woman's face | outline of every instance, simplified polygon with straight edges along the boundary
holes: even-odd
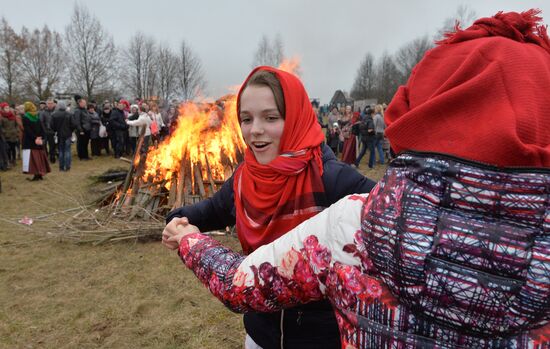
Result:
[[[279,146],[284,127],[284,120],[282,116],[278,111],[274,96],[270,88],[266,86],[259,86],[251,85],[246,88],[241,95],[240,102],[240,111],[241,129],[245,142],[254,154],[257,161],[261,164],[268,164],[279,155]]]

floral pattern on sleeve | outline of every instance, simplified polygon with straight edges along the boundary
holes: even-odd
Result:
[[[348,202],[337,203],[338,207],[323,212],[307,222],[296,227],[294,235],[289,234],[271,244],[263,246],[247,259],[240,255],[222,246],[212,238],[201,234],[191,234],[182,239],[179,249],[179,254],[183,261],[218,299],[235,312],[257,311],[270,312],[324,298],[328,285],[338,284],[337,289],[367,289],[370,296],[376,296],[379,288],[376,282],[367,280],[360,276],[361,268],[353,267],[345,263],[341,263],[331,253],[328,247],[319,240],[331,241],[334,224],[339,224],[340,216],[355,216],[358,223],[360,209],[364,201],[361,196],[355,195],[343,200]],[[347,255],[359,265],[361,261],[360,255],[351,250],[347,251],[341,246],[342,255]],[[351,246],[356,244],[353,234],[346,233],[341,235]],[[349,210],[341,210],[345,205],[354,207],[357,214],[349,214]]]

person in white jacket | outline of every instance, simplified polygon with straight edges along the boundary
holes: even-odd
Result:
[[[162,116],[158,108],[157,104],[153,102],[150,109],[149,113],[148,113],[151,118],[152,122],[150,126],[151,133],[153,141],[153,144],[159,144],[157,143],[161,141],[161,135],[160,130],[165,127],[165,125],[163,121]]]
[[[151,126],[152,121],[151,117],[147,113],[148,107],[145,103],[141,103],[140,110],[138,119],[134,120],[126,120],[126,122],[129,126],[133,126],[137,127],[138,131],[137,135],[138,139],[141,134],[143,126],[145,128],[145,132],[143,141],[142,145],[140,149],[140,153],[144,153],[147,152],[151,135],[150,124]]]

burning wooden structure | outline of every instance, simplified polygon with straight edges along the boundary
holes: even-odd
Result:
[[[176,126],[168,137],[159,144],[150,146],[146,152],[141,153],[137,152],[124,182],[116,188],[117,190],[110,198],[102,201],[115,209],[116,214],[128,214],[128,219],[141,218],[161,217],[174,208],[195,203],[214,194],[231,175],[243,157],[245,147],[237,120],[234,96],[224,98],[222,102],[204,104],[186,103],[180,106]],[[140,149],[144,140],[144,128],[135,149]]]

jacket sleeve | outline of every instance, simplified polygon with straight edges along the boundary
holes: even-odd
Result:
[[[115,115],[115,117],[111,119],[110,118],[111,127],[115,130],[126,130],[128,126],[126,124],[124,120],[123,116],[119,115]]]
[[[330,160],[325,164],[324,173],[322,177],[325,190],[325,194],[329,205],[334,203],[346,195],[354,194],[369,193],[376,184],[376,183],[347,164],[336,160]]]
[[[235,215],[233,185],[233,177],[232,175],[212,197],[201,201],[193,205],[185,206],[175,209],[167,214],[166,223],[169,223],[174,217],[187,217],[190,223],[197,226],[202,231],[209,231],[221,229],[235,224]]]
[[[126,120],[126,123],[131,126],[149,126],[150,124],[150,120],[149,116],[146,116],[140,115],[138,119],[134,120]]]
[[[72,119],[73,117],[73,124],[74,124],[77,131],[78,133],[83,132],[81,116],[82,113],[81,112],[77,107],[73,114]]]
[[[271,312],[331,296],[342,276],[355,275],[360,272],[361,260],[357,249],[364,248],[360,236],[360,216],[362,205],[367,195],[359,196],[355,195],[344,198],[324,211],[304,222],[277,240],[261,247],[245,258],[223,246],[215,240],[202,234],[190,234],[182,239],[178,252],[182,260],[208,289],[215,296],[230,309],[236,312],[258,311],[263,312]]]

